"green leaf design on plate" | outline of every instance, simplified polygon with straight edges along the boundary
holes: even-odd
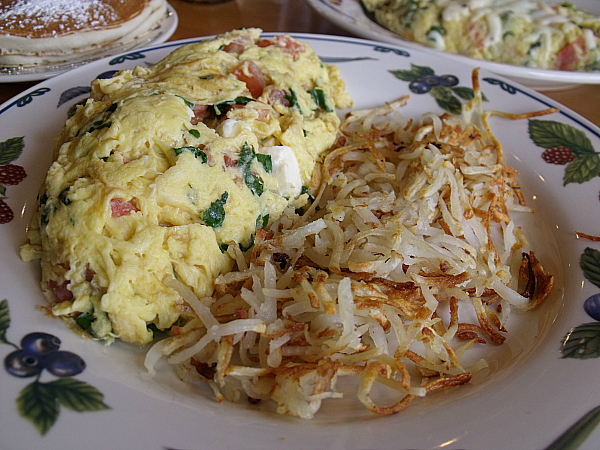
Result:
[[[600,406],[592,409],[575,423],[549,446],[544,450],[573,450],[577,449],[600,423]]]
[[[10,318],[9,314],[8,301],[4,298],[0,303],[0,342],[13,345],[7,340],[6,335],[8,329],[10,325]]]
[[[447,100],[436,99],[437,104],[442,108],[450,113],[459,115],[462,111],[462,105],[460,101],[456,97],[452,96]]]
[[[80,412],[89,411],[96,411],[110,409],[103,401],[104,397],[102,393],[92,386],[84,382],[69,377],[60,379],[46,384],[46,386],[52,390],[58,402],[69,409]]]
[[[570,183],[578,183],[580,184],[595,178],[600,171],[600,156],[595,153],[589,153],[585,154],[577,154],[574,158],[567,166],[565,170],[565,174],[563,180],[563,185],[566,185]]]
[[[583,131],[577,129],[570,125],[553,121],[547,121],[531,119],[528,124],[529,132],[530,137],[535,144],[543,148],[551,148],[559,146],[564,146],[570,149],[574,156],[596,153],[590,140]]]
[[[453,98],[452,91],[453,90],[448,87],[442,86],[435,86],[431,88],[430,95],[431,95],[437,100],[445,101],[449,101]]]
[[[457,86],[452,89],[455,94],[462,99],[467,101],[471,100],[475,98],[475,94],[472,88],[464,87]]]
[[[591,358],[596,358],[600,357],[600,322],[593,322],[580,325],[574,328],[567,334],[563,340],[561,351],[564,358],[586,359]]]
[[[0,165],[8,164],[15,160],[19,157],[23,150],[24,146],[23,136],[19,137],[14,137],[0,143]]]
[[[17,399],[17,408],[20,415],[26,419],[32,422],[39,432],[43,435],[51,428],[58,418],[59,412],[59,406],[53,389],[47,385],[37,381],[30,384],[21,390],[19,397]]]
[[[420,66],[411,64],[411,70],[390,70],[390,73],[400,80],[409,82],[417,80],[426,75],[431,75],[435,73],[434,70],[429,67],[425,66]]]
[[[600,251],[596,250],[592,248],[588,247],[584,251],[580,258],[580,266],[584,273],[585,278],[586,278],[596,286],[600,287]]]
[[[46,434],[58,418],[60,411],[60,405],[77,412],[96,411],[111,409],[103,401],[103,395],[95,388],[84,382],[69,377],[46,383],[36,381],[23,388],[17,400],[17,408],[20,415],[33,423],[42,435]]]

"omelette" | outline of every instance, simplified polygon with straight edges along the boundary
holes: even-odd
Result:
[[[531,0],[360,0],[366,11],[380,24],[405,39],[448,52],[485,60],[534,68],[561,70],[600,71],[600,18],[585,12],[568,2],[553,4]]]
[[[93,80],[90,97],[66,123],[54,147],[54,159],[38,196],[39,205],[28,230],[28,242],[20,248],[23,260],[40,259],[42,272],[41,286],[51,306],[52,313],[78,325],[95,338],[110,342],[116,338],[139,345],[152,341],[154,333],[189,320],[194,315],[179,290],[165,280],[175,278],[200,299],[213,293],[215,277],[233,269],[235,249],[250,250],[256,231],[278,218],[287,206],[300,207],[308,201],[311,178],[320,154],[333,145],[340,122],[335,110],[352,105],[337,67],[323,64],[311,47],[287,35],[263,38],[259,29],[242,29],[196,43],[184,45],[153,66],[120,71],[111,78]]]

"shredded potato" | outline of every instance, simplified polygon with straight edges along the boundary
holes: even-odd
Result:
[[[178,291],[196,313],[197,319],[173,331],[174,335],[156,343],[147,355],[146,366],[151,373],[162,354],[183,373],[210,385],[218,400],[274,400],[279,413],[312,419],[324,399],[343,397],[336,384],[339,377],[359,377],[357,396],[365,407],[377,414],[398,413],[414,400],[441,389],[467,383],[475,372],[487,366],[486,360],[478,359],[465,366],[465,356],[474,346],[503,344],[507,333],[505,325],[512,310],[527,312],[540,304],[550,293],[554,277],[546,273],[509,214],[514,211],[528,211],[515,179],[516,171],[503,163],[501,146],[490,130],[486,119],[497,112],[482,112],[477,73],[473,74],[475,97],[466,107],[462,116],[426,114],[417,121],[405,119],[398,110],[406,98],[373,110],[353,111],[344,121],[338,141],[317,168],[313,203],[301,216],[291,208],[267,230],[258,230],[252,252],[237,252],[238,270],[218,277],[213,297],[189,299],[192,291],[173,277],[164,281]],[[378,383],[399,393],[391,405],[379,406],[370,395]],[[526,117],[503,114],[512,120]]]

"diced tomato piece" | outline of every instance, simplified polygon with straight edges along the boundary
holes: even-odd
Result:
[[[254,61],[247,61],[241,65],[234,68],[231,72],[235,77],[246,84],[253,98],[258,98],[263,92],[264,88],[266,85],[266,79],[260,67]]]
[[[287,97],[287,93],[283,90],[277,90],[275,89],[270,92],[269,93],[269,103],[272,104],[279,103],[283,105],[284,106],[288,107],[291,105],[290,102]]]
[[[583,56],[585,51],[585,41],[583,36],[579,36],[575,41],[569,44],[562,49],[557,53],[557,57],[556,64],[559,70],[572,70],[576,69],[577,63]]]
[[[274,37],[270,39],[262,39],[256,44],[260,47],[267,47],[271,45],[274,45],[282,49],[287,53],[293,55],[295,60],[299,54],[304,52],[305,50],[304,46],[300,43],[294,40],[290,37],[285,35],[280,35]]]
[[[245,36],[238,36],[235,40],[224,46],[223,50],[227,52],[234,53],[238,53],[238,54],[243,52],[245,48],[245,44],[252,42],[249,36],[243,35]]]
[[[130,214],[130,213],[135,211],[139,211],[135,204],[130,201],[124,201],[119,198],[113,198],[110,202],[112,217],[119,217]]]
[[[73,298],[73,294],[68,288],[69,280],[64,281],[62,284],[58,284],[58,282],[54,280],[49,280],[49,286],[57,301],[59,303],[69,300]]]
[[[195,125],[201,122],[205,117],[207,115],[208,105],[195,105],[192,109],[194,115],[191,120],[191,125]]]

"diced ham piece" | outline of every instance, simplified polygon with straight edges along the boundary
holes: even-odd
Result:
[[[191,120],[191,125],[195,125],[201,122],[205,117],[207,115],[208,105],[195,105],[192,109],[194,115]]]
[[[246,84],[253,98],[258,98],[263,92],[264,88],[266,85],[266,79],[260,67],[254,61],[247,61],[233,69],[232,68],[231,74]]]
[[[62,284],[58,284],[58,282],[54,280],[49,280],[49,286],[57,301],[59,303],[69,300],[73,298],[73,294],[68,288],[69,280],[64,281]]]
[[[287,93],[284,90],[274,89],[269,93],[269,103],[272,105],[278,103],[282,104],[284,106],[288,107],[291,105],[290,102],[287,97]]]
[[[120,217],[125,215],[129,215],[130,213],[135,211],[139,211],[135,204],[130,201],[125,201],[119,198],[113,198],[110,202],[112,217]]]
[[[572,70],[576,69],[577,62],[583,57],[585,50],[585,40],[583,36],[579,36],[575,41],[566,46],[561,50],[557,54],[557,58],[556,62],[558,69],[563,70]]]
[[[225,154],[224,157],[225,166],[228,167],[233,167],[237,165],[237,160],[236,160]]]
[[[86,281],[91,282],[95,274],[95,271],[88,266],[87,266],[85,270],[85,277]]]

